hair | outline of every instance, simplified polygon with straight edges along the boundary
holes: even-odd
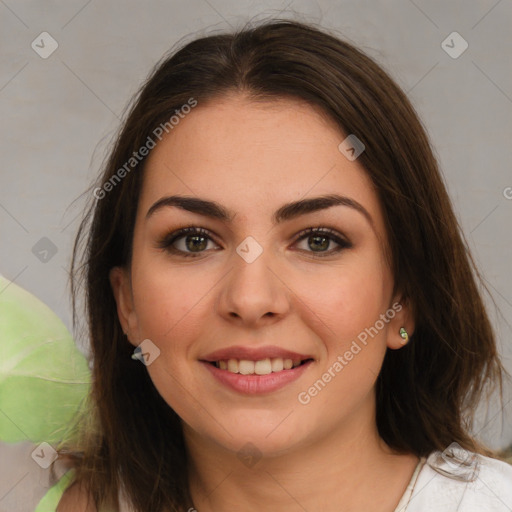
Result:
[[[382,206],[395,289],[412,309],[416,328],[407,347],[387,351],[376,385],[376,418],[379,436],[397,452],[426,456],[455,442],[466,449],[491,455],[470,433],[474,411],[489,383],[501,383],[502,369],[493,331],[477,284],[483,285],[453,210],[426,132],[406,95],[379,65],[352,45],[315,26],[287,20],[271,20],[233,32],[212,35],[193,40],[159,62],[132,103],[97,185],[102,189],[154,132],[193,97],[201,105],[237,92],[254,101],[293,99],[307,102],[334,121],[344,135],[355,134],[367,149],[357,158],[371,180]],[[187,480],[187,456],[179,417],[157,392],[144,365],[130,357],[133,352],[119,322],[108,273],[114,266],[129,266],[136,212],[144,174],[145,157],[100,199],[93,200],[75,241],[72,268],[73,307],[76,321],[78,289],[83,285],[93,364],[93,381],[87,410],[76,426],[82,432],[75,451],[76,482],[86,489],[98,506],[118,507],[117,494],[123,488],[135,511],[186,511],[192,503]]]

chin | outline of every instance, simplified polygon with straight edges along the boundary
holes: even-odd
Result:
[[[238,409],[230,414],[222,414],[223,420],[219,427],[212,430],[214,422],[210,420],[207,424],[199,425],[195,428],[188,426],[202,437],[208,438],[216,444],[229,451],[236,453],[239,458],[245,455],[251,455],[255,457],[276,457],[296,450],[314,436],[314,425],[309,425],[305,418],[299,418],[297,411],[291,408],[279,412],[266,410],[242,410]]]

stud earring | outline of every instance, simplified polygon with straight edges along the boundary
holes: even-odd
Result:
[[[406,329],[403,327],[401,327],[399,331],[399,333],[403,341],[402,342],[403,345],[405,345],[408,341],[409,340],[409,336]]]

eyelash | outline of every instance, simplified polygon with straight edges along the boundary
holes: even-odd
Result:
[[[334,229],[323,227],[309,227],[298,233],[294,243],[301,241],[309,236],[316,235],[324,236],[338,244],[339,247],[333,250],[317,252],[311,251],[304,251],[311,253],[314,257],[323,258],[338,253],[343,250],[351,248],[352,244],[347,240],[343,238]],[[159,241],[157,247],[165,250],[172,254],[175,254],[184,257],[199,257],[207,250],[196,253],[187,252],[171,247],[175,242],[187,235],[201,235],[215,242],[212,238],[210,232],[203,228],[199,228],[194,226],[190,226],[176,231],[167,235]]]

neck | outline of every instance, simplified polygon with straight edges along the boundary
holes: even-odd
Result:
[[[325,512],[360,512],[370,510],[374,512],[393,512],[410,481],[418,460],[417,456],[394,453],[378,435],[375,422],[370,419],[366,423],[355,422],[308,443],[304,442],[287,452],[243,464],[234,452],[230,451],[187,429],[184,430],[189,456],[189,478],[191,495],[198,512],[222,512],[236,509],[242,512],[273,510],[277,512],[295,510],[321,510]]]

